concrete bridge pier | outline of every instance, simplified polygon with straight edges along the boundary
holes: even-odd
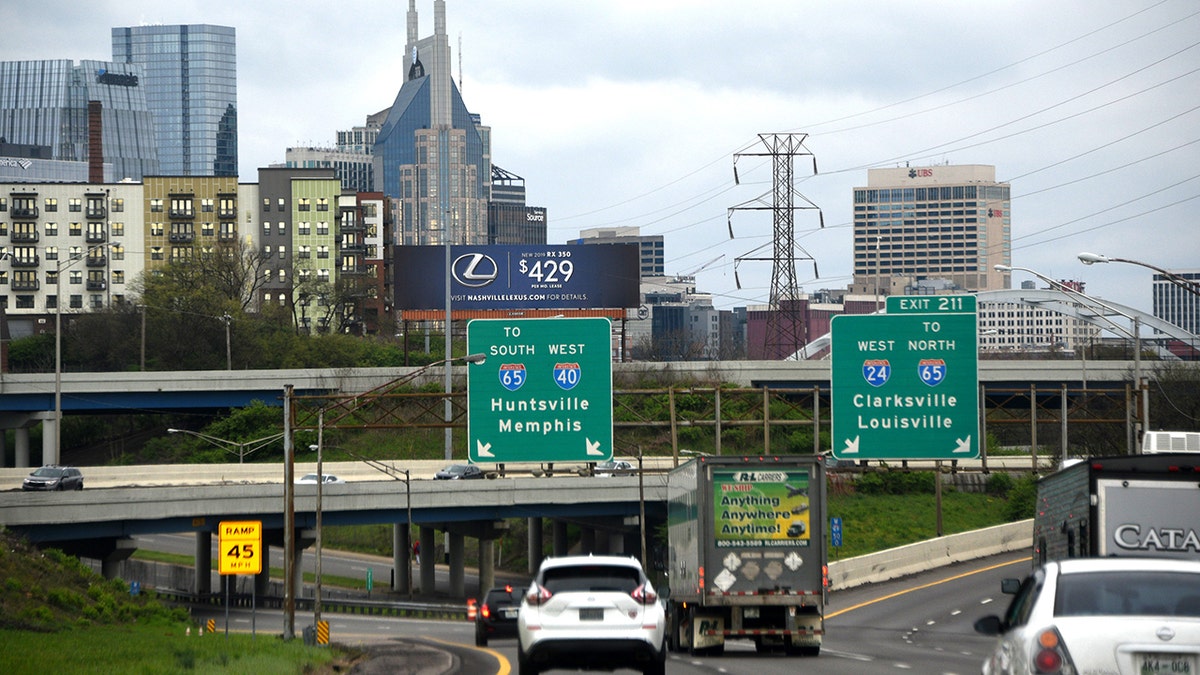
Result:
[[[419,558],[420,592],[425,593],[433,593],[435,589],[435,529],[429,526],[420,526],[419,531]]]
[[[567,533],[567,522],[560,519],[555,519],[552,524],[553,555],[559,557],[567,555],[569,543]]]
[[[120,569],[120,563],[129,558],[137,549],[136,541],[131,538],[115,538],[107,541],[110,546],[109,551],[101,557],[101,574],[107,579],[114,579],[119,577]]]
[[[42,421],[42,465],[59,464],[59,458],[56,453],[56,449],[55,438],[59,431],[54,415],[54,411],[33,413],[32,417]]]
[[[410,527],[408,522],[393,524],[393,580],[392,591],[400,593],[407,593],[411,591],[412,584]]]
[[[254,575],[254,592],[257,597],[264,597],[268,595],[270,590],[270,546],[263,546],[261,553],[261,570],[259,574]]]
[[[482,599],[485,595],[487,590],[495,585],[495,567],[494,563],[495,547],[495,539],[478,539],[478,559],[479,597]]]
[[[31,466],[30,455],[30,443],[29,428],[42,422],[47,413],[34,414],[28,413],[6,412],[8,413],[0,413],[0,432],[9,429],[14,430],[13,459],[12,467],[17,468],[26,468]],[[0,466],[8,466],[8,449],[4,440],[4,434],[0,433]]]
[[[543,559],[543,522],[542,517],[527,517],[527,529],[528,549],[527,553],[528,565],[528,573],[532,575],[536,573]]]
[[[465,579],[464,538],[462,534],[451,531],[448,535],[449,561],[449,592],[452,597],[465,597]]]
[[[206,531],[197,531],[195,537],[195,567],[193,585],[193,593],[198,596],[210,594],[212,590],[212,577],[211,573],[212,557],[212,532]]]

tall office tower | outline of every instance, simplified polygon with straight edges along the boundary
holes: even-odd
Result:
[[[510,245],[542,245],[547,243],[547,216],[545,207],[531,207],[526,205],[526,196],[524,179],[492,164],[491,197],[488,203],[488,216],[487,223],[489,244]]]
[[[609,227],[593,228],[582,230],[579,238],[567,242],[571,244],[604,244],[631,243],[639,245],[640,276],[644,278],[665,276],[665,256],[664,239],[662,235],[641,235],[639,226],[623,226],[621,227]]]
[[[948,291],[998,290],[1008,288],[1009,274],[995,271],[994,264],[1011,264],[1010,185],[995,182],[995,167],[986,165],[928,166],[868,170],[868,187],[854,189],[854,275],[850,293],[880,296]]]
[[[141,65],[145,73],[146,100],[154,119],[161,173],[165,175],[238,176],[236,51],[235,28],[200,24],[196,25],[149,25],[112,29],[113,59],[118,62]]]
[[[1195,335],[1200,335],[1200,298],[1193,289],[1200,287],[1200,269],[1166,270],[1175,277],[1174,281],[1167,275],[1160,273],[1153,274],[1152,296],[1153,315],[1180,327]],[[1192,345],[1193,349],[1200,345]]]
[[[358,192],[374,192],[374,168],[372,155],[380,127],[391,109],[368,116],[366,125],[336,132],[337,142],[335,147],[298,147],[286,148],[285,166],[291,168],[332,168],[342,183],[343,189]]]
[[[7,143],[50,147],[50,159],[79,162],[88,161],[92,151],[99,153],[101,161],[112,164],[111,174],[105,180],[118,181],[125,178],[140,180],[143,176],[159,172],[152,118],[147,106],[145,78],[140,67],[127,64],[85,60],[76,65],[70,60],[0,61],[0,138]],[[89,141],[89,101],[100,101],[100,148]]]
[[[444,0],[435,0],[435,28],[433,36],[418,39],[416,0],[410,0],[407,18],[406,77],[379,132],[374,149],[375,189],[390,197],[395,211],[396,243],[403,245],[487,244],[487,206],[491,180],[490,130],[468,111],[451,77],[452,63],[446,28]]]

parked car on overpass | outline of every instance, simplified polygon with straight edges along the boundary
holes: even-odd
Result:
[[[54,491],[83,490],[84,479],[80,470],[73,467],[53,465],[47,465],[37,469],[22,481],[22,489],[26,491]]]

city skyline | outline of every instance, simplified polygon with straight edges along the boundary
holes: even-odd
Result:
[[[1151,272],[1131,265],[1081,266],[1075,255],[1082,250],[1141,260],[1166,268],[1195,268],[1200,237],[1188,225],[1188,208],[1196,198],[1197,118],[1194,96],[1200,57],[1193,40],[1200,14],[1191,3],[1017,2],[979,8],[950,2],[860,2],[827,7],[778,2],[648,7],[632,2],[579,3],[525,2],[501,6],[475,0],[446,0],[453,73],[468,109],[493,129],[493,162],[526,178],[530,202],[548,207],[549,243],[562,243],[587,228],[639,226],[643,235],[664,235],[668,273],[687,273],[722,255],[696,279],[720,307],[765,303],[770,270],[766,263],[742,263],[736,288],[732,261],[770,240],[770,215],[734,214],[730,241],[726,208],[769,192],[769,164],[739,163],[740,187],[733,184],[733,153],[755,144],[757,133],[805,132],[821,172],[797,185],[825,213],[826,229],[799,213],[796,240],[816,259],[821,278],[802,262],[797,274],[804,291],[846,287],[852,273],[852,187],[866,185],[867,167],[985,164],[996,166],[996,179],[1012,183],[1013,263],[1055,278],[1082,280],[1091,294],[1150,311]],[[144,23],[229,25],[237,29],[240,179],[254,181],[256,168],[282,162],[289,145],[334,145],[334,134],[389,106],[405,74],[405,2],[350,2],[333,14],[280,10],[276,4],[194,3],[165,9],[145,2],[97,3],[86,18],[55,1],[0,10],[0,19],[14,29],[0,59],[109,59],[110,28]],[[418,0],[421,36],[432,32],[433,0]],[[1013,286],[1031,277],[1015,272]]]

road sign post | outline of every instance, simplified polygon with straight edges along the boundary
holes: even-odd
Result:
[[[485,353],[487,360],[468,369],[468,438],[470,462],[599,462],[612,458],[612,370],[610,321],[604,318],[551,318],[547,319],[471,320],[467,330],[468,353]]]
[[[889,315],[840,315],[832,320],[832,421],[833,453],[839,459],[971,459],[979,456],[977,328],[974,296],[919,296],[888,298]]]

